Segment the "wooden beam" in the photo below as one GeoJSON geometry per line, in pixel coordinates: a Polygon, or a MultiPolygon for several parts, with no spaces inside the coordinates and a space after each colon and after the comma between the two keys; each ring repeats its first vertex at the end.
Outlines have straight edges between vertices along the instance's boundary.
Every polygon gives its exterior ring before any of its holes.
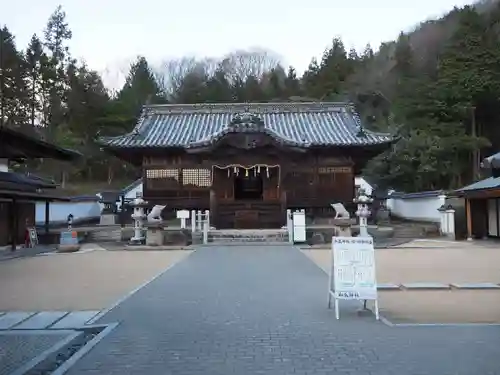
{"type": "Polygon", "coordinates": [[[19,210],[17,202],[15,198],[14,198],[11,203],[12,211],[10,218],[12,222],[12,238],[11,251],[16,251],[17,249],[17,242],[18,230],[19,210]]]}
{"type": "MultiPolygon", "coordinates": [[[[50,215],[50,201],[47,200],[45,203],[45,234],[47,234],[49,233],[50,215]]],[[[36,222],[36,217],[35,220],[36,222]]]]}
{"type": "Polygon", "coordinates": [[[467,229],[467,238],[468,240],[472,239],[472,215],[471,208],[470,199],[466,199],[466,209],[467,229]]]}

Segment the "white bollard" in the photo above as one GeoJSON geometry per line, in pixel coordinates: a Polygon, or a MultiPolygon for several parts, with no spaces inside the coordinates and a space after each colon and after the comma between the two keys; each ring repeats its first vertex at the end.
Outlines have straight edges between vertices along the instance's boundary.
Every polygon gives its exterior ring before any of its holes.
{"type": "Polygon", "coordinates": [[[440,216],[440,224],[439,228],[441,236],[446,234],[446,215],[444,206],[442,206],[438,209],[440,216]]]}
{"type": "Polygon", "coordinates": [[[206,215],[203,219],[202,223],[203,231],[203,244],[208,244],[208,222],[207,217],[206,215]]]}
{"type": "Polygon", "coordinates": [[[209,210],[205,210],[205,220],[207,224],[207,230],[209,230],[210,226],[210,212],[209,210]]]}
{"type": "Polygon", "coordinates": [[[196,212],[197,211],[193,210],[191,212],[191,227],[192,233],[196,232],[196,212]]]}
{"type": "Polygon", "coordinates": [[[203,215],[201,210],[198,210],[196,216],[196,230],[201,232],[203,230],[202,225],[203,215]]]}
{"type": "Polygon", "coordinates": [[[455,221],[454,214],[455,216],[455,211],[453,208],[449,208],[446,210],[447,222],[447,235],[452,238],[455,239],[455,221]]]}

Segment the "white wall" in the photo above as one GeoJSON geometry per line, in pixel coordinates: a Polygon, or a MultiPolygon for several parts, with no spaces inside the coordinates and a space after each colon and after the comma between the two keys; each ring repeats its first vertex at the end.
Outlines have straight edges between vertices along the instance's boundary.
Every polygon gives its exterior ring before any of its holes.
{"type": "Polygon", "coordinates": [[[391,195],[395,195],[394,197],[387,200],[386,204],[392,215],[405,219],[419,221],[439,223],[441,222],[441,215],[438,209],[445,204],[446,196],[441,192],[424,192],[409,194],[393,194],[396,192],[391,192],[391,195]]]}
{"type": "MultiPolygon", "coordinates": [[[[49,202],[49,218],[50,222],[66,222],[69,214],[73,214],[73,220],[94,218],[100,216],[101,210],[99,203],[95,201],[84,200],[86,201],[66,202],[49,202]]],[[[36,209],[35,218],[36,224],[45,224],[45,202],[36,202],[36,209]]]]}
{"type": "Polygon", "coordinates": [[[9,160],[5,158],[0,158],[0,172],[7,172],[9,171],[8,167],[9,163],[9,160]]]}
{"type": "MultiPolygon", "coordinates": [[[[63,202],[51,202],[49,205],[50,222],[66,222],[67,216],[71,213],[73,216],[73,220],[95,218],[100,216],[104,205],[96,200],[86,199],[81,201],[63,202]]],[[[45,223],[45,202],[36,202],[36,223],[40,225],[45,223]]],[[[143,193],[143,184],[141,183],[129,190],[125,192],[125,199],[135,199],[137,192],[143,193]]],[[[117,202],[118,209],[122,203],[117,202]]],[[[100,193],[95,195],[100,199],[100,193]]]]}
{"type": "Polygon", "coordinates": [[[125,199],[132,199],[136,198],[138,192],[142,194],[143,190],[143,186],[142,182],[136,186],[132,189],[126,192],[125,195],[125,199]]]}
{"type": "Polygon", "coordinates": [[[365,190],[366,194],[371,195],[373,190],[373,187],[362,177],[355,177],[355,186],[361,188],[362,188],[365,190]]]}

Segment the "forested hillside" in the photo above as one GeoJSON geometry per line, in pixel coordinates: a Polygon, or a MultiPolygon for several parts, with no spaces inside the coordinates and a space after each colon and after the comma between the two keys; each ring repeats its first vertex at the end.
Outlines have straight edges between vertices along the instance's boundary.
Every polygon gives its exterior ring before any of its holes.
{"type": "Polygon", "coordinates": [[[168,61],[160,66],[151,66],[145,57],[140,57],[131,65],[124,86],[115,93],[105,89],[99,74],[72,57],[68,44],[72,34],[61,6],[50,17],[43,35],[33,35],[28,46],[18,46],[7,25],[0,27],[0,124],[18,128],[64,146],[80,150],[85,156],[80,164],[69,166],[46,160],[32,163],[26,168],[70,186],[125,184],[138,176],[139,172],[101,151],[96,141],[99,136],[117,135],[131,130],[144,103],[244,102],[298,100],[318,100],[353,101],[368,128],[396,133],[401,137],[392,150],[370,161],[365,173],[381,185],[407,191],[456,188],[479,177],[473,165],[477,164],[480,157],[500,149],[500,5],[492,1],[477,6],[454,10],[440,20],[424,23],[408,34],[402,33],[396,41],[384,43],[375,53],[369,45],[361,54],[353,50],[347,51],[341,39],[334,39],[324,52],[320,60],[313,59],[303,75],[291,67],[284,67],[267,51],[236,51],[220,59],[207,58],[202,60],[187,58],[168,61]]]}

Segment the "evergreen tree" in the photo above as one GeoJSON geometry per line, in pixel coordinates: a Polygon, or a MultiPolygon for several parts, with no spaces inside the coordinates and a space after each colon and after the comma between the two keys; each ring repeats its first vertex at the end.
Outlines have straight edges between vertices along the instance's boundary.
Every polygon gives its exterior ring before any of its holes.
{"type": "Polygon", "coordinates": [[[26,83],[26,71],[23,56],[17,49],[15,44],[14,37],[6,26],[0,28],[0,125],[7,125],[15,127],[19,127],[23,126],[27,119],[27,115],[26,111],[28,102],[26,83]]]}
{"type": "Polygon", "coordinates": [[[48,63],[47,57],[43,50],[43,45],[35,33],[31,39],[25,54],[26,66],[28,78],[29,98],[29,118],[31,126],[35,126],[37,122],[37,117],[42,109],[40,102],[40,96],[43,95],[43,77],[42,79],[43,70],[47,67],[48,63]]]}
{"type": "Polygon", "coordinates": [[[43,107],[43,124],[46,128],[47,134],[52,140],[56,140],[55,135],[60,133],[57,128],[63,124],[65,115],[63,102],[67,90],[65,70],[67,66],[71,61],[68,47],[66,43],[72,38],[72,33],[66,21],[66,14],[59,5],[54,12],[50,16],[44,31],[44,47],[46,48],[48,57],[46,66],[42,71],[44,83],[42,95],[44,104],[43,107]]]}
{"type": "Polygon", "coordinates": [[[158,104],[166,101],[164,94],[162,93],[159,85],[145,57],[139,56],[135,62],[131,66],[124,85],[117,95],[117,100],[123,104],[123,109],[127,108],[127,113],[131,116],[138,116],[143,105],[147,103],[152,104],[158,104]]]}

